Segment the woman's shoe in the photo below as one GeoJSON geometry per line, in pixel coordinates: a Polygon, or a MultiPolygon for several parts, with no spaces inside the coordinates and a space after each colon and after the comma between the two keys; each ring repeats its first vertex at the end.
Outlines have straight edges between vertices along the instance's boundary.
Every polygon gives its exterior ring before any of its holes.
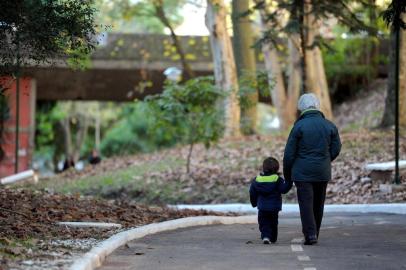
{"type": "Polygon", "coordinates": [[[308,236],[310,237],[305,237],[304,245],[313,245],[317,243],[317,237],[315,236],[308,236]]]}

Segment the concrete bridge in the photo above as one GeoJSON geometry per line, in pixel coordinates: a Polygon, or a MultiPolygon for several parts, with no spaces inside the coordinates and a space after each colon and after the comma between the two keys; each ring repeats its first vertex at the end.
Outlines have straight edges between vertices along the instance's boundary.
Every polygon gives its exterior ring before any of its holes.
{"type": "MultiPolygon", "coordinates": [[[[37,100],[88,100],[111,101],[129,101],[162,91],[162,85],[165,79],[164,70],[169,67],[181,67],[178,54],[172,44],[170,36],[145,34],[116,34],[105,35],[104,40],[92,55],[90,68],[83,71],[79,70],[75,71],[69,68],[64,61],[57,61],[52,65],[29,68],[25,69],[24,75],[32,77],[36,80],[37,100]]],[[[186,54],[186,58],[197,76],[213,74],[213,66],[209,38],[205,36],[181,36],[180,39],[186,54]]],[[[256,55],[259,70],[264,68],[262,54],[258,51],[256,55]]],[[[387,55],[388,42],[382,42],[380,46],[380,54],[387,55]]],[[[379,69],[386,73],[386,67],[380,67],[379,69]]]]}
{"type": "MultiPolygon", "coordinates": [[[[142,98],[146,95],[160,92],[164,81],[166,77],[163,73],[166,68],[175,66],[181,68],[178,54],[172,44],[170,36],[158,35],[120,34],[108,34],[105,39],[92,55],[90,68],[83,71],[70,69],[64,61],[56,61],[52,65],[29,68],[25,68],[24,75],[35,78],[37,86],[37,100],[88,100],[111,101],[130,101],[136,98],[142,98]]],[[[180,37],[186,52],[186,57],[196,75],[211,75],[213,68],[208,37],[186,37],[180,37]]]]}

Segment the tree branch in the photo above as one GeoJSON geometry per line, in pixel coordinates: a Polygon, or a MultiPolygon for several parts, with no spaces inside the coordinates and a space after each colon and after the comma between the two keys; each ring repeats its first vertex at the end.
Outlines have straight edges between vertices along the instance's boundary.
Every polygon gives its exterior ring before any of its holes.
{"type": "Polygon", "coordinates": [[[170,31],[173,44],[175,46],[176,50],[180,57],[181,63],[186,74],[186,78],[189,79],[194,77],[195,75],[189,64],[187,63],[183,49],[178,37],[174,31],[174,30],[168,18],[167,17],[163,7],[163,1],[161,0],[154,0],[153,4],[155,8],[155,14],[157,18],[161,21],[163,25],[167,27],[170,31]]]}

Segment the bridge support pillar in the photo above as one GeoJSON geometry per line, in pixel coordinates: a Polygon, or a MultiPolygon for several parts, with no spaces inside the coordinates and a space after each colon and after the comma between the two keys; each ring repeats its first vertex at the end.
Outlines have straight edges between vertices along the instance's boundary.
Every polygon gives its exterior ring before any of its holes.
{"type": "Polygon", "coordinates": [[[16,102],[16,80],[12,77],[0,77],[0,84],[5,90],[6,104],[7,108],[3,120],[2,119],[0,114],[0,121],[4,121],[3,130],[0,139],[0,145],[5,154],[2,160],[0,160],[0,178],[3,177],[14,174],[16,160],[18,159],[18,170],[19,172],[27,170],[32,167],[32,159],[34,147],[35,123],[36,88],[36,83],[34,79],[29,77],[24,77],[20,78],[19,109],[17,113],[16,102]],[[18,138],[19,142],[18,157],[16,157],[16,118],[18,112],[19,114],[19,131],[18,138]]]}

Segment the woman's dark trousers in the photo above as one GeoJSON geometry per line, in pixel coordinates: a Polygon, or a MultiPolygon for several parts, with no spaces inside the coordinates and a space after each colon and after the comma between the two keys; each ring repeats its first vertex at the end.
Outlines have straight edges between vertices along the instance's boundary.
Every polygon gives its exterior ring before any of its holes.
{"type": "Polygon", "coordinates": [[[327,181],[311,182],[307,182],[297,181],[295,183],[297,190],[297,194],[300,211],[301,220],[302,224],[302,231],[305,237],[312,237],[314,236],[318,237],[323,216],[325,198],[326,194],[327,181]]]}
{"type": "Polygon", "coordinates": [[[271,242],[275,242],[277,241],[278,229],[278,212],[280,211],[265,211],[259,210],[258,213],[258,217],[259,229],[261,233],[261,239],[265,238],[265,237],[269,238],[271,242]]]}

